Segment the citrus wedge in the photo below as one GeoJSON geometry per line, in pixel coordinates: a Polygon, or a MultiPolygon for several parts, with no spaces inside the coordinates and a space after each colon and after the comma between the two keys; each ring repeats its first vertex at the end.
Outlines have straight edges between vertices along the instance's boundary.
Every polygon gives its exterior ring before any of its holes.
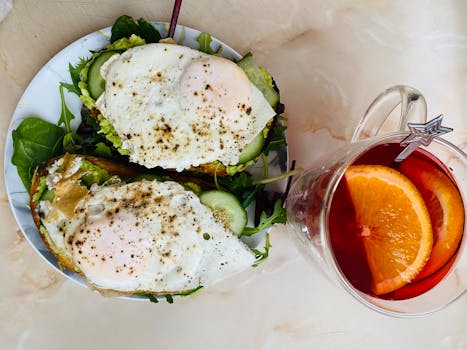
{"type": "Polygon", "coordinates": [[[456,252],[463,234],[464,222],[464,209],[461,197],[457,188],[447,175],[446,175],[434,165],[424,160],[413,157],[410,157],[401,163],[399,167],[400,172],[410,179],[418,189],[422,196],[428,209],[433,229],[433,246],[430,258],[426,265],[416,278],[417,281],[432,274],[444,266],[456,252]]]}
{"type": "Polygon", "coordinates": [[[389,167],[377,165],[355,165],[349,167],[344,176],[352,203],[354,207],[356,219],[365,250],[367,260],[372,277],[371,290],[377,295],[385,294],[398,289],[410,282],[421,270],[429,258],[432,248],[433,236],[429,213],[421,195],[413,183],[399,172],[389,167]]]}

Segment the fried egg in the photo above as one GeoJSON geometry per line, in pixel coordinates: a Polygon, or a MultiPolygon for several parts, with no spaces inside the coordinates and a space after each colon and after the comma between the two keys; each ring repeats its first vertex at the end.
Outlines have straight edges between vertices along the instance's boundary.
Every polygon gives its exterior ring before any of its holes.
{"type": "Polygon", "coordinates": [[[274,116],[275,112],[261,93],[248,79],[246,75],[240,67],[228,59],[206,54],[184,46],[156,43],[131,48],[119,55],[115,55],[101,67],[101,74],[106,81],[105,90],[97,101],[97,106],[102,114],[111,124],[122,141],[122,148],[128,150],[131,161],[149,168],[158,167],[173,169],[180,171],[203,164],[219,161],[226,166],[238,164],[241,151],[254,139],[274,116]]]}
{"type": "MultiPolygon", "coordinates": [[[[115,180],[100,186],[94,185],[70,203],[65,203],[67,197],[59,195],[74,181],[77,187],[77,177],[64,175],[56,170],[61,168],[59,163],[52,166],[47,178],[55,193],[53,201],[40,201],[38,207],[39,215],[53,245],[70,260],[86,278],[89,284],[98,290],[113,291],[129,294],[139,292],[158,294],[175,293],[213,284],[253,265],[255,258],[254,253],[214,216],[212,210],[200,202],[199,197],[176,182],[171,181],[145,180],[126,183],[115,180]]],[[[81,157],[76,157],[71,167],[77,169],[81,157]]]]}

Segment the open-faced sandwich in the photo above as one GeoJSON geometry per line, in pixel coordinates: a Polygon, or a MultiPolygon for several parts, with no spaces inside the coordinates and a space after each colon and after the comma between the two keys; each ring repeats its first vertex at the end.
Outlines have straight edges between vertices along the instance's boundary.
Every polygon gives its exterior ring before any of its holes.
{"type": "Polygon", "coordinates": [[[140,174],[138,170],[107,160],[89,156],[66,154],[52,160],[34,176],[31,191],[31,208],[35,222],[45,243],[62,265],[84,276],[91,287],[98,290],[123,294],[179,294],[212,284],[252,266],[256,260],[255,253],[236,236],[241,234],[247,222],[247,215],[237,198],[227,191],[215,189],[213,185],[194,179],[187,179],[176,175],[172,178],[166,175],[140,174]]]}
{"type": "Polygon", "coordinates": [[[60,83],[61,112],[57,125],[36,117],[25,118],[12,133],[14,150],[12,161],[29,193],[32,216],[44,243],[57,259],[58,265],[83,276],[90,287],[106,294],[147,296],[154,301],[154,295],[186,295],[257,264],[268,256],[269,237],[266,233],[264,252],[247,245],[242,240],[286,219],[281,200],[268,202],[270,210],[258,211],[255,227],[246,227],[248,219],[246,209],[269,181],[266,157],[262,160],[266,176],[255,183],[251,174],[243,170],[262,155],[285,144],[284,127],[277,121],[282,105],[270,74],[254,63],[250,54],[235,62],[219,57],[211,48],[209,34],[200,34],[201,51],[160,40],[160,35],[147,21],[121,16],[113,26],[111,44],[70,68],[72,83],[60,83]],[[82,120],[76,132],[70,126],[74,117],[65,104],[65,88],[77,94],[83,102],[82,120]]]}
{"type": "Polygon", "coordinates": [[[259,157],[276,122],[276,109],[279,105],[279,95],[268,72],[255,64],[250,53],[236,63],[215,54],[208,44],[202,51],[177,44],[173,41],[155,42],[160,36],[156,33],[149,33],[145,39],[136,34],[122,33],[118,28],[132,20],[122,15],[114,26],[110,44],[79,64],[79,90],[80,98],[98,122],[100,130],[120,153],[128,156],[130,161],[149,168],[159,167],[176,171],[193,170],[219,175],[230,174],[243,170],[259,157]]]}

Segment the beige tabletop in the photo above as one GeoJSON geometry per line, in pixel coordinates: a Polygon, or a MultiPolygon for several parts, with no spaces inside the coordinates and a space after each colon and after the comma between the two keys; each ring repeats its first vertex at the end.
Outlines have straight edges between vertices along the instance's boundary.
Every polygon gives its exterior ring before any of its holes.
{"type": "MultiPolygon", "coordinates": [[[[467,294],[434,315],[412,320],[392,318],[367,310],[338,286],[330,282],[298,253],[291,235],[282,227],[273,228],[271,257],[259,267],[245,272],[189,298],[177,299],[174,304],[141,302],[103,297],[71,282],[54,270],[39,257],[22,235],[11,212],[2,175],[0,182],[0,349],[343,349],[467,349],[467,294]]],[[[375,96],[386,88],[396,84],[406,84],[420,89],[427,101],[429,118],[444,112],[446,123],[456,131],[446,137],[467,151],[467,4],[464,0],[440,1],[299,0],[239,1],[184,0],[179,23],[211,33],[241,53],[252,51],[258,62],[268,68],[278,83],[289,121],[288,135],[290,155],[304,168],[323,155],[348,141],[357,122],[375,96]]],[[[13,0],[13,8],[0,25],[0,147],[2,174],[4,148],[9,122],[24,90],[41,67],[60,50],[78,38],[109,25],[121,14],[161,21],[169,21],[173,1],[39,1],[13,0]]]]}

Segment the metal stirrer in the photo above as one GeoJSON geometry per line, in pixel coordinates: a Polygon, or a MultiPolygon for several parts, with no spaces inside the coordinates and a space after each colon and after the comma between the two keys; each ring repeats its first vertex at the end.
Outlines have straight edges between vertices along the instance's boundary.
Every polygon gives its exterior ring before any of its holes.
{"type": "Polygon", "coordinates": [[[423,124],[419,123],[407,123],[410,130],[410,134],[404,139],[400,143],[401,146],[405,146],[401,153],[398,154],[394,161],[397,162],[401,162],[407,158],[417,147],[421,145],[427,146],[432,142],[433,138],[447,133],[453,131],[453,128],[447,127],[441,125],[443,117],[442,114],[437,117],[423,124]]]}

